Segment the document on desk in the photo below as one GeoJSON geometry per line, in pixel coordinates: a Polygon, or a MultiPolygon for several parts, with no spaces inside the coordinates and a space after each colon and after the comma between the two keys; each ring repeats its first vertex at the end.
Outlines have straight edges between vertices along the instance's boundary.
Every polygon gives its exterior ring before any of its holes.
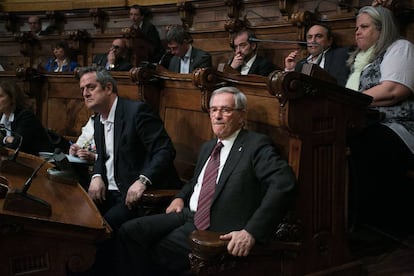
{"type": "Polygon", "coordinates": [[[66,154],[66,156],[69,162],[76,163],[88,163],[88,161],[75,156],[66,154]]]}

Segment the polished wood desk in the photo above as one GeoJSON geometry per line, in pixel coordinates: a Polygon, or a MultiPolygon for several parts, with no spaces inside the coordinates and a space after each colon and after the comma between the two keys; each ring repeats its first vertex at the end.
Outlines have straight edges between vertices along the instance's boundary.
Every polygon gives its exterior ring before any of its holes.
{"type": "MultiPolygon", "coordinates": [[[[4,156],[0,168],[0,175],[8,180],[8,184],[10,188],[9,193],[6,198],[0,199],[0,275],[4,276],[13,275],[65,275],[67,271],[79,272],[87,270],[93,263],[95,254],[95,243],[109,236],[110,231],[94,204],[79,184],[72,185],[64,184],[47,179],[47,169],[53,166],[49,163],[45,163],[34,179],[27,193],[49,203],[51,207],[51,216],[33,215],[29,209],[27,213],[5,210],[4,206],[12,188],[21,189],[27,178],[28,173],[16,173],[9,169],[6,171],[1,169],[4,162],[4,156]]],[[[41,158],[23,153],[20,153],[16,161],[35,170],[43,161],[41,158]]],[[[26,171],[23,169],[19,170],[19,165],[16,165],[18,171],[26,171]]]]}

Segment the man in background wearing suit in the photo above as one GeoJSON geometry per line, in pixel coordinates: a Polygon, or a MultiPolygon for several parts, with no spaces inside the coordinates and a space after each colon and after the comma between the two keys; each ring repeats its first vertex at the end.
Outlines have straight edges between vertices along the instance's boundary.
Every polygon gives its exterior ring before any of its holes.
{"type": "Polygon", "coordinates": [[[210,54],[200,49],[193,47],[192,44],[193,40],[190,34],[181,26],[177,25],[170,27],[166,34],[166,38],[171,54],[174,55],[171,59],[168,68],[171,71],[178,73],[190,73],[198,68],[212,67],[212,59],[210,54]]]}
{"type": "Polygon", "coordinates": [[[237,71],[242,75],[253,74],[265,76],[269,75],[274,70],[279,69],[274,64],[265,58],[257,55],[258,43],[250,40],[251,39],[255,39],[256,37],[252,30],[244,29],[233,35],[232,44],[231,44],[234,51],[234,54],[232,58],[229,62],[230,67],[237,71]]]}
{"type": "Polygon", "coordinates": [[[226,233],[219,238],[229,241],[227,249],[229,253],[235,256],[247,256],[256,242],[261,243],[266,242],[272,235],[283,218],[294,196],[295,176],[287,162],[281,158],[277,150],[268,136],[243,129],[246,118],[246,96],[235,87],[223,87],[213,92],[210,102],[209,112],[213,131],[217,138],[205,143],[202,147],[197,162],[193,179],[183,187],[169,206],[164,214],[142,217],[123,224],[118,233],[121,264],[120,275],[174,275],[190,269],[188,255],[191,249],[188,239],[190,233],[196,229],[216,231],[226,233]],[[209,187],[208,183],[213,184],[210,200],[206,203],[205,187],[209,187]],[[210,163],[214,157],[217,163],[216,174],[212,177],[210,163]],[[216,150],[218,145],[222,146],[218,158],[216,150]]]}
{"type": "Polygon", "coordinates": [[[285,59],[285,71],[293,71],[301,72],[304,63],[309,63],[316,64],[327,72],[336,79],[338,85],[345,86],[349,73],[350,73],[349,68],[346,63],[349,55],[348,48],[337,48],[333,46],[333,37],[331,29],[326,25],[318,23],[311,26],[308,31],[306,36],[306,40],[309,44],[307,46],[307,50],[310,55],[306,58],[298,61],[299,51],[297,50],[290,53],[285,59]]]}
{"type": "MultiPolygon", "coordinates": [[[[88,192],[89,196],[96,204],[106,220],[115,233],[122,223],[139,215],[134,207],[139,201],[143,193],[148,187],[161,188],[176,188],[181,186],[173,164],[175,153],[172,143],[164,128],[162,121],[149,105],[143,102],[129,100],[118,97],[116,82],[109,72],[103,68],[87,67],[80,70],[80,88],[86,106],[97,114],[94,118],[94,137],[98,156],[94,165],[94,169],[88,192]]],[[[113,248],[114,244],[109,241],[98,249],[96,275],[112,275],[109,269],[113,267],[116,260],[104,258],[109,256],[114,259],[113,248]]]]}
{"type": "Polygon", "coordinates": [[[42,30],[42,22],[39,16],[37,16],[33,15],[28,18],[28,22],[30,30],[30,32],[31,32],[37,36],[48,35],[50,31],[46,30],[42,30]]]}
{"type": "Polygon", "coordinates": [[[131,28],[141,31],[145,39],[148,40],[152,47],[151,52],[149,59],[150,62],[158,62],[163,54],[164,54],[165,50],[160,39],[159,33],[156,28],[149,20],[150,13],[148,9],[138,5],[134,5],[130,7],[129,16],[133,24],[132,24],[131,28]]]}
{"type": "Polygon", "coordinates": [[[128,71],[133,67],[129,59],[128,50],[127,44],[125,39],[121,38],[113,41],[111,46],[107,54],[102,54],[94,56],[93,64],[96,66],[101,66],[105,68],[110,71],[128,71]]]}

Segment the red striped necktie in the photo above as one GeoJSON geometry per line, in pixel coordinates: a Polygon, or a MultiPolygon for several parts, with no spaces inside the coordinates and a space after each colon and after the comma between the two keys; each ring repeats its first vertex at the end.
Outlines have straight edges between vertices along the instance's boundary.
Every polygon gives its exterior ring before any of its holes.
{"type": "Polygon", "coordinates": [[[210,224],[210,211],[211,203],[215,190],[216,183],[218,176],[218,171],[220,164],[220,152],[223,145],[220,141],[216,145],[211,154],[210,159],[207,164],[204,175],[201,189],[199,197],[198,202],[197,210],[194,217],[194,223],[198,230],[204,230],[208,228],[210,224]]]}

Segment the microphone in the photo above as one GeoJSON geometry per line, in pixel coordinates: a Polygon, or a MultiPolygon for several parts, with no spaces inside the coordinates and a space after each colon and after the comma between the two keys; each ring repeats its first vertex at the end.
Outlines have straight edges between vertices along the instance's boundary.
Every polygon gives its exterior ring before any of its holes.
{"type": "Polygon", "coordinates": [[[48,159],[45,159],[33,172],[25,182],[21,190],[21,194],[22,193],[26,194],[28,189],[29,189],[35,176],[36,176],[39,170],[43,167],[46,162],[48,162],[48,159]]]}
{"type": "Polygon", "coordinates": [[[170,51],[171,50],[167,50],[161,57],[158,63],[158,64],[163,65],[168,62],[169,64],[169,59],[170,61],[172,55],[170,51]]]}
{"type": "Polygon", "coordinates": [[[265,39],[249,38],[248,40],[251,42],[268,42],[273,43],[290,44],[296,44],[310,46],[314,45],[318,46],[322,46],[319,43],[315,42],[298,41],[284,40],[271,40],[265,39]]]}
{"type": "Polygon", "coordinates": [[[51,206],[49,203],[42,199],[29,194],[27,192],[40,169],[49,161],[46,159],[38,166],[26,180],[23,185],[22,189],[10,189],[5,198],[3,209],[11,211],[18,212],[28,213],[36,215],[49,217],[52,212],[51,206]]]}

